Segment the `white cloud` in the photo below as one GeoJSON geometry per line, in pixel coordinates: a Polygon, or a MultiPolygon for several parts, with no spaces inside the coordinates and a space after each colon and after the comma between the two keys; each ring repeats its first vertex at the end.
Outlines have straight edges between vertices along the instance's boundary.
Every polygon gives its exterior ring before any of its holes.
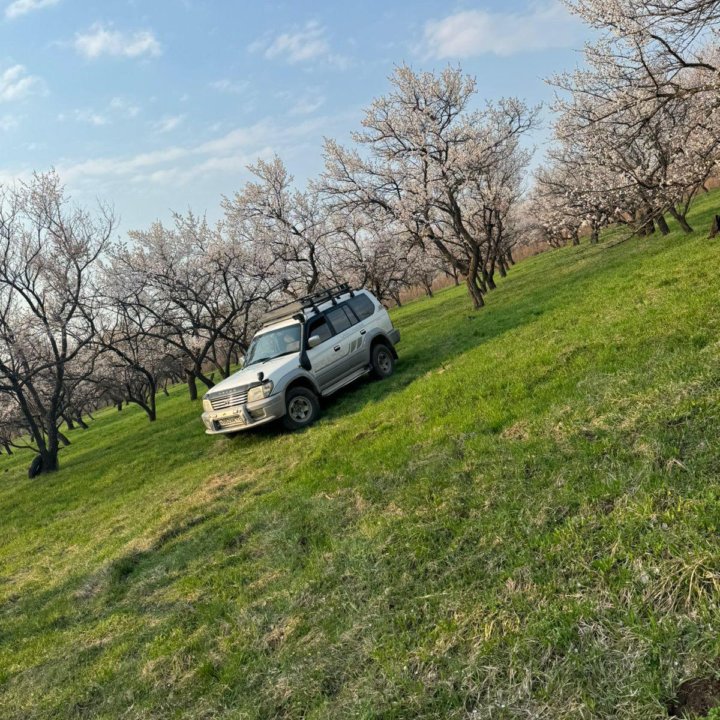
{"type": "Polygon", "coordinates": [[[227,78],[224,78],[213,82],[209,85],[217,91],[230,94],[244,94],[249,88],[249,83],[246,81],[233,81],[227,78]]]}
{"type": "Polygon", "coordinates": [[[328,43],[325,37],[325,28],[315,21],[309,21],[302,29],[292,32],[281,34],[269,42],[256,41],[248,47],[251,52],[262,50],[265,57],[269,59],[283,58],[292,64],[306,61],[328,55],[330,50],[328,43]]]}
{"type": "Polygon", "coordinates": [[[98,183],[119,180],[133,182],[190,182],[200,177],[225,172],[243,172],[246,165],[258,157],[268,156],[285,145],[292,146],[304,138],[323,133],[330,121],[326,116],[298,122],[291,126],[279,126],[272,120],[264,120],[249,126],[236,128],[219,137],[192,145],[174,145],[166,148],[127,157],[99,157],[73,163],[62,163],[58,165],[59,174],[67,183],[95,187],[98,183]]]}
{"type": "Polygon", "coordinates": [[[140,107],[128,101],[124,98],[117,96],[111,99],[109,107],[112,112],[119,114],[128,118],[134,118],[138,116],[140,112],[140,107]]]}
{"type": "Polygon", "coordinates": [[[58,0],[15,0],[5,7],[5,14],[6,18],[13,19],[34,11],[55,5],[60,1],[58,0]]]}
{"type": "Polygon", "coordinates": [[[237,128],[217,138],[202,143],[191,150],[195,154],[221,156],[226,153],[234,152],[241,148],[245,149],[265,143],[278,132],[270,121],[262,121],[250,126],[237,128]]]}
{"type": "MultiPolygon", "coordinates": [[[[109,124],[109,120],[106,116],[94,111],[90,109],[77,109],[73,111],[73,116],[76,121],[99,127],[109,124]]],[[[63,115],[57,119],[65,119],[63,115]]]]}
{"type": "Polygon", "coordinates": [[[116,177],[126,177],[135,173],[184,158],[188,152],[185,148],[171,147],[161,150],[143,153],[127,158],[93,158],[83,161],[60,166],[59,170],[63,178],[70,182],[86,179],[94,179],[116,177]]]}
{"type": "MultiPolygon", "coordinates": [[[[290,162],[312,149],[316,150],[324,135],[335,134],[340,127],[346,127],[357,112],[353,111],[285,120],[279,115],[211,134],[205,128],[200,139],[159,144],[172,136],[146,133],[136,140],[146,148],[149,142],[155,141],[159,145],[145,151],[80,157],[61,156],[56,153],[52,161],[74,199],[91,206],[97,197],[114,198],[124,228],[146,226],[168,207],[180,207],[216,208],[222,192],[231,191],[250,176],[246,166],[260,158],[270,158],[276,152],[290,162]]],[[[0,167],[0,183],[31,177],[33,165],[39,161],[29,152],[25,152],[23,166],[0,167]]]]}
{"type": "Polygon", "coordinates": [[[74,44],[75,50],[80,54],[91,59],[106,55],[117,57],[135,58],[145,55],[156,56],[162,53],[162,47],[153,32],[145,30],[125,33],[107,28],[101,24],[94,24],[87,33],[76,33],[74,44]]]}
{"type": "Polygon", "coordinates": [[[583,27],[557,0],[552,1],[532,4],[526,12],[490,12],[483,10],[472,10],[455,13],[440,20],[426,22],[424,33],[424,46],[426,54],[436,58],[458,58],[489,54],[507,56],[518,53],[553,48],[577,46],[582,45],[583,27]]]}
{"type": "Polygon", "coordinates": [[[178,115],[176,116],[169,116],[162,119],[153,125],[157,132],[166,133],[175,129],[184,121],[185,115],[178,115]]]}
{"type": "Polygon", "coordinates": [[[61,112],[57,117],[58,121],[62,122],[70,120],[74,120],[78,122],[100,127],[111,124],[115,120],[122,119],[120,120],[134,119],[140,112],[140,107],[129,102],[124,98],[117,96],[112,98],[106,106],[104,110],[98,111],[92,108],[81,108],[72,110],[69,114],[65,112],[61,112]]]}
{"type": "Polygon", "coordinates": [[[0,102],[10,102],[19,100],[26,97],[31,94],[42,91],[42,81],[39,77],[28,74],[26,68],[22,65],[17,64],[5,70],[0,76],[0,102]]]}
{"type": "Polygon", "coordinates": [[[325,104],[325,97],[317,94],[307,94],[306,96],[300,97],[290,109],[290,115],[307,115],[313,113],[325,104]]]}

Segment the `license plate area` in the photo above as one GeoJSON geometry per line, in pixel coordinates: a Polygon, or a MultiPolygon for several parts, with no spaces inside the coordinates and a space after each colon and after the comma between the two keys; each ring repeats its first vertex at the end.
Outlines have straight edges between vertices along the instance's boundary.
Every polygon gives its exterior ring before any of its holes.
{"type": "Polygon", "coordinates": [[[233,427],[240,427],[245,425],[245,419],[243,415],[234,416],[226,417],[215,420],[218,429],[225,429],[233,427]]]}

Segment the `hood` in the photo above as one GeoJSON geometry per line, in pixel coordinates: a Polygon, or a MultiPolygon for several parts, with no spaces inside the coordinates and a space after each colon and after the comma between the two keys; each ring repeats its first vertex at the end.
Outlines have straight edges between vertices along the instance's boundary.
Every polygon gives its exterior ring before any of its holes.
{"type": "Polygon", "coordinates": [[[262,372],[265,380],[271,380],[275,382],[288,371],[299,366],[299,352],[286,355],[261,363],[252,364],[248,368],[244,368],[223,380],[210,389],[207,394],[211,395],[217,392],[258,383],[258,373],[262,372]]]}

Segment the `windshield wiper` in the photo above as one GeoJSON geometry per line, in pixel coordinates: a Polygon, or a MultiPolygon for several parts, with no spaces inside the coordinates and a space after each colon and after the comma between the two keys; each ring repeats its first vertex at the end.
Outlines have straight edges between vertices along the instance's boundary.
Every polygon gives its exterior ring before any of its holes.
{"type": "Polygon", "coordinates": [[[272,357],[266,357],[255,360],[250,361],[252,362],[246,364],[244,367],[246,368],[254,364],[260,363],[272,359],[272,357]]]}
{"type": "Polygon", "coordinates": [[[299,352],[299,350],[292,350],[290,351],[286,351],[273,356],[264,357],[257,360],[253,360],[249,363],[243,367],[248,367],[254,364],[265,362],[280,357],[287,355],[292,354],[299,352]]]}

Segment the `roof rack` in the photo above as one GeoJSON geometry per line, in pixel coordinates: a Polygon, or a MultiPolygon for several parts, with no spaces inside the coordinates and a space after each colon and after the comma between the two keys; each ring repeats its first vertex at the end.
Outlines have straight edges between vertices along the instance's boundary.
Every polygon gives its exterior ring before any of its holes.
{"type": "Polygon", "coordinates": [[[319,290],[273,308],[263,315],[261,320],[263,324],[267,324],[295,316],[310,308],[317,312],[320,305],[326,302],[332,302],[333,305],[337,304],[337,298],[345,294],[349,294],[352,298],[354,295],[354,291],[348,283],[342,283],[329,288],[319,290]]]}

